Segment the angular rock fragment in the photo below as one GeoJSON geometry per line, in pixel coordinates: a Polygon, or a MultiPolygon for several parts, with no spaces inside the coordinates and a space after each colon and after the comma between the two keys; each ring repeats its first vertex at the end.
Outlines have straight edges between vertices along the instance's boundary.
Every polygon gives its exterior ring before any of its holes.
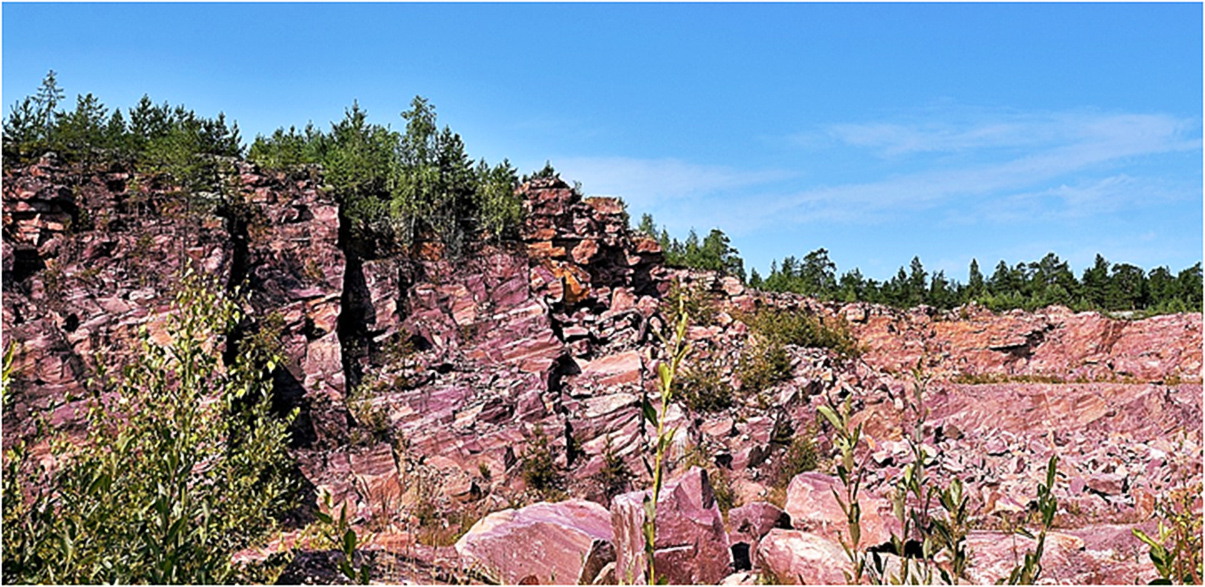
{"type": "Polygon", "coordinates": [[[598,504],[580,499],[554,503],[542,502],[516,510],[510,509],[493,513],[478,521],[454,546],[467,565],[506,584],[590,584],[605,565],[614,560],[610,513],[598,504]]]}
{"type": "MultiPolygon", "coordinates": [[[[848,540],[848,521],[834,494],[834,490],[844,498],[845,492],[843,484],[835,477],[814,472],[807,472],[794,477],[788,487],[785,511],[790,517],[795,528],[808,531],[836,541],[848,540]]],[[[859,497],[861,508],[861,536],[859,541],[860,549],[890,543],[892,518],[884,519],[879,510],[890,511],[888,503],[884,499],[874,497],[863,491],[859,497]]]]}
{"type": "Polygon", "coordinates": [[[772,581],[779,584],[820,584],[837,585],[846,583],[845,573],[853,570],[848,557],[838,543],[815,534],[798,530],[775,529],[771,530],[760,542],[757,552],[757,568],[772,581]]]}
{"type": "MultiPolygon", "coordinates": [[[[727,533],[706,470],[693,466],[685,474],[663,486],[660,499],[656,505],[656,539],[654,555],[656,573],[671,584],[715,584],[732,572],[731,555],[727,533]]],[[[612,517],[615,534],[617,580],[629,584],[646,582],[643,528],[645,517],[643,502],[649,491],[639,491],[619,495],[612,502],[612,517]]]]}

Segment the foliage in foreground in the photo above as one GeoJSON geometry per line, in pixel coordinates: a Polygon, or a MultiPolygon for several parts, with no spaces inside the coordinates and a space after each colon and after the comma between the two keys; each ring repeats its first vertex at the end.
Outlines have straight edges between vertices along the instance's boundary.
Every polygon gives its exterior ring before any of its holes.
{"type": "Polygon", "coordinates": [[[235,364],[223,367],[220,355],[225,333],[243,317],[237,305],[215,284],[188,271],[167,318],[168,346],[154,343],[144,327],[138,360],[117,377],[99,376],[85,419],[87,430],[84,439],[50,438],[58,466],[52,470],[38,469],[19,447],[5,455],[3,580],[7,583],[183,583],[208,584],[247,580],[246,569],[231,561],[231,555],[264,537],[292,497],[291,461],[286,452],[288,421],[271,414],[271,386],[266,377],[280,361],[275,349],[241,344],[235,364]]]}
{"type": "Polygon", "coordinates": [[[1175,489],[1157,503],[1158,526],[1154,537],[1137,528],[1132,528],[1132,533],[1149,547],[1149,557],[1161,577],[1152,584],[1175,584],[1200,585],[1203,579],[1202,538],[1202,518],[1194,512],[1194,501],[1202,498],[1202,485],[1199,481],[1194,484],[1175,489]]]}
{"type": "MultiPolygon", "coordinates": [[[[652,488],[644,497],[642,505],[644,516],[643,529],[645,566],[642,574],[649,584],[658,584],[654,557],[656,540],[656,509],[663,483],[663,476],[670,446],[678,427],[667,429],[666,425],[669,408],[674,398],[675,384],[674,380],[684,360],[690,351],[690,345],[686,341],[686,334],[689,322],[689,316],[685,308],[685,300],[680,297],[675,322],[666,326],[671,333],[669,338],[658,332],[668,354],[668,361],[659,362],[657,385],[660,397],[660,412],[655,408],[647,395],[641,399],[642,418],[655,428],[651,450],[653,460],[651,464],[646,457],[644,464],[652,479],[652,488]]],[[[616,569],[629,578],[640,574],[634,569],[616,569]]]]}
{"type": "MultiPolygon", "coordinates": [[[[841,534],[841,543],[853,567],[845,576],[850,584],[859,584],[868,579],[874,584],[957,584],[967,579],[965,571],[974,554],[965,547],[968,528],[968,498],[958,477],[943,487],[926,475],[926,469],[939,458],[929,453],[921,441],[928,411],[924,404],[928,378],[918,368],[914,370],[913,396],[905,400],[905,426],[911,424],[911,430],[905,430],[912,461],[905,466],[897,483],[893,510],[903,530],[901,535],[891,534],[893,552],[900,557],[898,565],[890,565],[876,552],[870,552],[862,541],[861,507],[858,496],[868,471],[865,450],[859,451],[863,429],[862,424],[852,425],[852,395],[839,405],[830,398],[828,405],[818,407],[819,414],[834,430],[833,443],[839,454],[835,469],[842,483],[843,494],[834,489],[834,496],[846,517],[847,527],[841,534]],[[919,552],[908,548],[907,541],[918,538],[919,552]]],[[[1036,537],[1023,525],[1017,525],[1015,532],[1037,540],[1034,549],[1024,553],[1023,557],[999,583],[1014,584],[1033,584],[1041,578],[1045,541],[1058,509],[1053,490],[1057,477],[1058,456],[1054,454],[1047,464],[1045,481],[1038,484],[1035,513],[1039,516],[1039,532],[1036,537]]]]}

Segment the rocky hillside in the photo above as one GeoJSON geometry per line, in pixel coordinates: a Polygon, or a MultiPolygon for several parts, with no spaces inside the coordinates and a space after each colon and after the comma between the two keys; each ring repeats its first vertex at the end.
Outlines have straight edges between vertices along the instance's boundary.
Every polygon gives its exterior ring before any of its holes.
{"type": "MultiPolygon", "coordinates": [[[[694,313],[684,395],[721,394],[715,401],[670,406],[667,427],[674,430],[667,486],[658,505],[657,567],[674,583],[782,581],[843,582],[845,517],[833,498],[835,430],[816,415],[818,406],[849,400],[866,436],[857,454],[868,470],[862,490],[863,546],[883,546],[901,532],[889,498],[911,456],[912,394],[923,383],[926,414],[919,430],[934,483],[962,480],[968,497],[972,559],[966,578],[978,582],[1004,577],[1034,540],[1008,533],[1031,507],[1050,456],[1058,455],[1058,519],[1046,546],[1043,576],[1062,582],[1145,582],[1157,576],[1131,527],[1153,529],[1156,506],[1171,488],[1201,484],[1202,315],[1184,313],[1128,322],[1060,309],[998,315],[973,306],[947,313],[822,303],[796,296],[749,291],[735,278],[666,268],[657,241],[630,231],[621,201],[583,197],[558,179],[534,180],[520,187],[526,213],[519,242],[483,246],[460,260],[429,244],[407,254],[368,256],[348,245],[339,209],[316,175],[271,174],[238,162],[239,207],[206,207],[118,167],[86,175],[48,159],[5,175],[3,191],[3,328],[5,343],[16,342],[17,403],[4,417],[4,446],[31,433],[29,413],[59,400],[83,397],[98,360],[114,367],[128,361],[140,326],[161,337],[175,277],[188,264],[246,289],[256,326],[277,328],[288,361],[273,374],[280,410],[298,409],[291,449],[311,494],[327,492],[350,508],[381,580],[425,582],[463,580],[556,583],[640,580],[642,500],[651,432],[641,415],[641,399],[655,393],[670,298],[688,296],[694,313]],[[747,351],[763,341],[756,317],[770,308],[810,317],[857,340],[855,352],[784,344],[778,377],[755,387],[747,351]]],[[[299,521],[249,558],[296,548],[283,582],[335,580],[331,553],[308,550],[299,521]]],[[[52,415],[50,423],[67,431],[79,426],[70,400],[52,415]]]]}

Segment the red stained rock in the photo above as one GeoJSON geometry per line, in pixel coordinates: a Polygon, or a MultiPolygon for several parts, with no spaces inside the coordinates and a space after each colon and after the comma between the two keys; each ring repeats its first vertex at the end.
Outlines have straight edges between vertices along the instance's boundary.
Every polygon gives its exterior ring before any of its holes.
{"type": "Polygon", "coordinates": [[[1015,311],[997,315],[978,307],[961,308],[951,319],[934,321],[927,312],[909,312],[862,304],[847,306],[853,333],[869,348],[864,357],[872,365],[897,372],[915,364],[925,348],[941,348],[943,352],[937,370],[947,375],[966,374],[1002,374],[1052,377],[1070,380],[1113,380],[1128,377],[1144,381],[1158,381],[1170,376],[1198,379],[1201,371],[1202,325],[1200,313],[1167,315],[1134,321],[1108,319],[1094,312],[1071,313],[1064,308],[1053,307],[1037,313],[1015,311]]]}
{"type": "Polygon", "coordinates": [[[594,239],[584,239],[576,246],[572,250],[571,254],[573,259],[576,263],[585,265],[591,263],[595,258],[599,251],[598,242],[594,239]]]}
{"type": "Polygon", "coordinates": [[[1092,474],[1084,480],[1088,489],[1103,495],[1120,495],[1123,491],[1126,485],[1126,480],[1124,476],[1110,473],[1092,474]]]}
{"type": "MultiPolygon", "coordinates": [[[[1017,535],[992,532],[972,532],[967,537],[967,548],[973,555],[967,570],[967,578],[974,584],[992,584],[1003,578],[1007,578],[1012,570],[1023,561],[1025,553],[1036,549],[1036,540],[1017,535]]],[[[1047,535],[1042,560],[1042,579],[1053,579],[1062,584],[1075,576],[1077,570],[1091,565],[1090,554],[1084,552],[1085,544],[1083,539],[1067,534],[1053,532],[1047,535]]]]}
{"type": "Polygon", "coordinates": [[[631,288],[622,287],[624,288],[616,288],[612,293],[609,311],[619,312],[631,309],[636,306],[636,299],[634,293],[631,288]]]}
{"type": "Polygon", "coordinates": [[[634,237],[635,251],[639,254],[658,254],[662,252],[658,241],[654,238],[644,235],[638,235],[634,237]]]}
{"type": "Polygon", "coordinates": [[[591,197],[584,200],[588,205],[601,215],[620,215],[624,213],[626,208],[622,200],[617,198],[605,197],[591,197]]]}

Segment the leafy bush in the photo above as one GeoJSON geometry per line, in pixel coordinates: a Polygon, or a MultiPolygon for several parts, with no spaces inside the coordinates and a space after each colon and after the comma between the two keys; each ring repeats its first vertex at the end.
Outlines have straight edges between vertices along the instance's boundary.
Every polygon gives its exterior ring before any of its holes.
{"type": "Polygon", "coordinates": [[[835,351],[841,358],[850,358],[858,356],[862,352],[856,340],[841,319],[829,319],[800,312],[770,307],[763,307],[751,315],[740,316],[753,332],[774,345],[793,345],[802,347],[825,348],[835,351]]]}
{"type": "Polygon", "coordinates": [[[847,359],[858,355],[863,351],[843,322],[826,320],[800,312],[768,307],[764,307],[751,314],[737,316],[751,328],[750,340],[742,352],[737,368],[743,390],[757,392],[768,388],[790,377],[791,360],[784,347],[788,345],[831,349],[841,358],[847,359]]]}
{"type": "Polygon", "coordinates": [[[1138,528],[1132,528],[1133,534],[1149,546],[1149,556],[1160,576],[1159,583],[1195,585],[1201,584],[1203,575],[1202,550],[1202,518],[1193,512],[1194,500],[1200,500],[1202,485],[1199,481],[1194,484],[1171,491],[1157,503],[1156,512],[1158,520],[1156,535],[1152,537],[1138,528]]]}
{"type": "Polygon", "coordinates": [[[38,471],[21,459],[20,448],[6,455],[3,572],[5,582],[86,583],[219,583],[239,580],[243,569],[231,562],[231,554],[262,539],[287,505],[293,489],[288,475],[293,466],[286,452],[288,421],[271,414],[271,387],[264,375],[274,369],[280,360],[271,350],[241,344],[235,364],[223,367],[218,351],[224,335],[242,316],[235,302],[221,293],[220,286],[187,271],[168,318],[169,346],[156,345],[144,328],[139,357],[118,379],[101,374],[87,416],[87,433],[83,443],[60,438],[52,445],[61,466],[51,471],[38,471]]]}
{"type": "Polygon", "coordinates": [[[756,393],[769,388],[778,383],[789,379],[791,372],[791,360],[783,345],[761,339],[755,339],[743,349],[737,365],[737,374],[741,382],[741,391],[756,393]]]}
{"type": "Polygon", "coordinates": [[[322,495],[324,507],[315,512],[317,520],[317,529],[326,546],[335,548],[341,556],[338,562],[338,569],[351,584],[369,585],[374,561],[371,554],[356,567],[355,560],[360,537],[352,527],[347,515],[348,505],[346,501],[342,503],[337,517],[331,514],[334,510],[329,492],[324,491],[322,495]]]}
{"type": "Polygon", "coordinates": [[[785,489],[790,483],[793,478],[802,473],[816,470],[819,464],[819,455],[812,436],[813,431],[809,430],[794,435],[789,446],[780,458],[771,474],[771,487],[785,489]]]}
{"type": "Polygon", "coordinates": [[[607,437],[602,454],[603,466],[593,477],[594,481],[601,487],[603,494],[608,501],[618,495],[631,489],[631,482],[634,476],[632,472],[623,461],[615,452],[610,441],[610,437],[607,437]]]}
{"type": "Polygon", "coordinates": [[[355,420],[356,426],[352,431],[352,436],[351,440],[353,444],[363,445],[389,441],[393,438],[392,424],[387,409],[373,402],[374,392],[377,386],[375,380],[366,380],[351,388],[345,399],[347,408],[355,420]]]}

